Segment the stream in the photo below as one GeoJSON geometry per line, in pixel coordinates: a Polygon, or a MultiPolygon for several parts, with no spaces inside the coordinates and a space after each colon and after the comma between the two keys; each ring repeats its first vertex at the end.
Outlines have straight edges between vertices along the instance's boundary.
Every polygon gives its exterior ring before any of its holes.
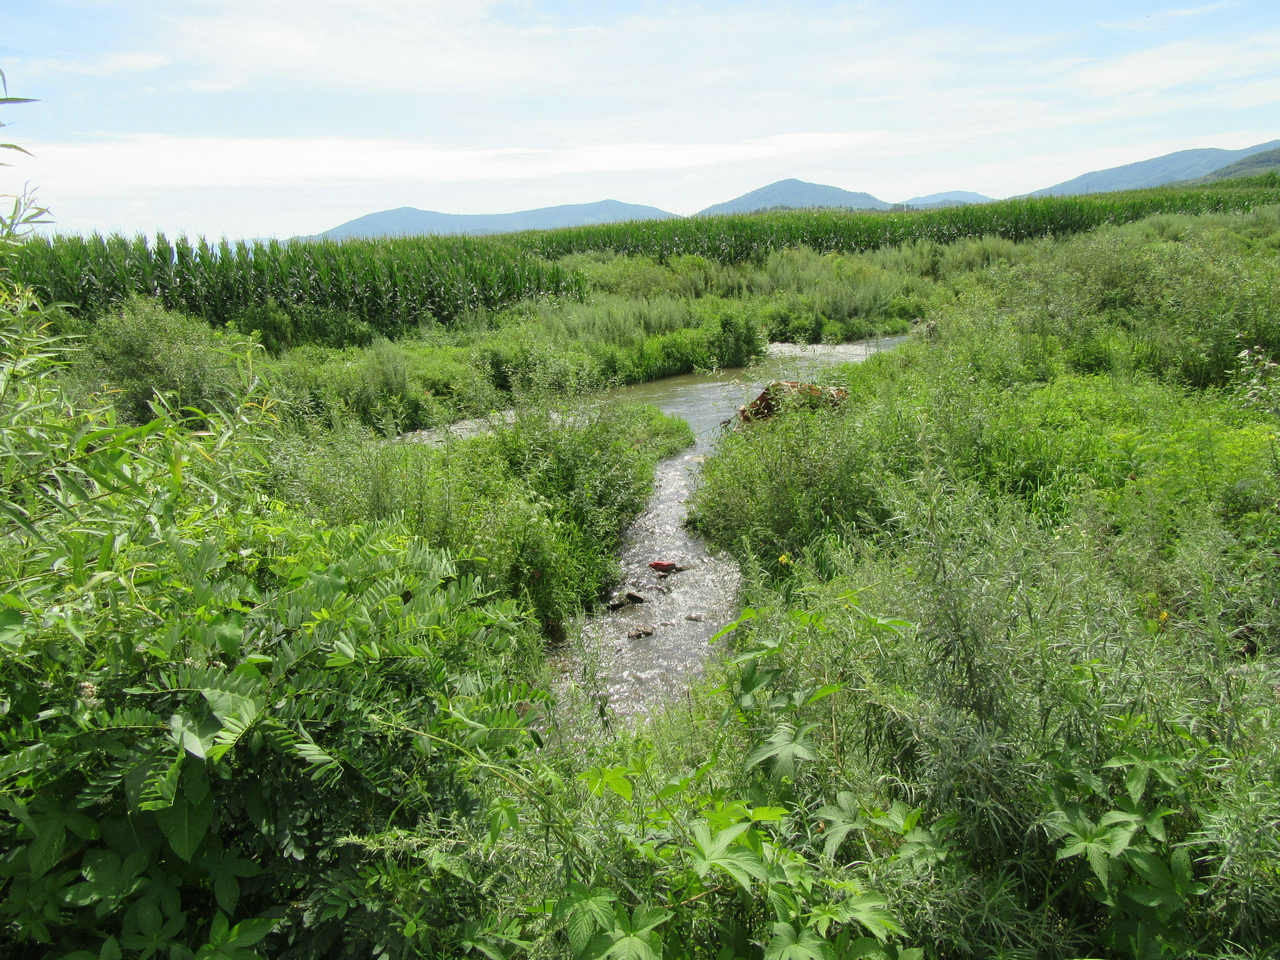
{"type": "Polygon", "coordinates": [[[594,665],[599,694],[607,697],[607,706],[623,717],[646,713],[657,703],[680,695],[701,671],[709,652],[708,640],[738,615],[738,595],[741,577],[737,562],[725,553],[712,554],[700,538],[685,529],[686,505],[699,465],[710,450],[725,421],[773,380],[820,382],[823,369],[868,358],[872,353],[898,345],[903,336],[851,344],[804,346],[771,343],[767,358],[749,368],[673,377],[623,388],[617,394],[622,399],[651,404],[688,422],[696,437],[695,445],[656,466],[654,493],[645,511],[626,529],[619,552],[621,579],[610,599],[610,607],[580,621],[581,646],[572,644],[562,652],[561,673],[579,679],[585,662],[594,665]],[[664,575],[648,567],[651,561],[668,561],[682,569],[664,575]]]}

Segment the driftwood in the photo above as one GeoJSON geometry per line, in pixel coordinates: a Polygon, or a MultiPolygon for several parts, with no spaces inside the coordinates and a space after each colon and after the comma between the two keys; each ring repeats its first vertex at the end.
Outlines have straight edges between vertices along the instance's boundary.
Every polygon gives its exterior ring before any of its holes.
{"type": "Polygon", "coordinates": [[[779,411],[786,402],[797,400],[823,404],[832,407],[838,406],[848,399],[848,390],[841,388],[791,381],[773,381],[751,402],[738,408],[737,417],[740,422],[752,422],[767,419],[779,411]]]}

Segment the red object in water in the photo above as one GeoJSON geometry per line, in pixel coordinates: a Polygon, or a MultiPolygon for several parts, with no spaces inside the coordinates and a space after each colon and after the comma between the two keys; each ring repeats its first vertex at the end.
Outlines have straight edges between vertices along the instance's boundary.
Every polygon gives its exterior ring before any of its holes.
{"type": "Polygon", "coordinates": [[[676,572],[682,569],[678,564],[670,561],[654,561],[649,563],[649,567],[654,570],[663,573],[669,573],[676,572]]]}

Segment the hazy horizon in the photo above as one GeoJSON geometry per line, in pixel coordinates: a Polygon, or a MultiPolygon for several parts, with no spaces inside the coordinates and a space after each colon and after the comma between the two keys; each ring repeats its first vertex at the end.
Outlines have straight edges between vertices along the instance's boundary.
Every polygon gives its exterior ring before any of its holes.
{"type": "Polygon", "coordinates": [[[372,212],[404,207],[458,214],[502,213],[611,199],[687,215],[781,179],[794,178],[871,194],[890,203],[950,191],[971,191],[999,199],[1047,187],[1085,173],[1197,147],[1239,149],[1274,139],[1280,91],[1280,14],[1258,2],[1225,2],[1184,8],[1153,4],[1080,3],[1070,10],[990,2],[960,8],[940,3],[664,3],[476,2],[468,5],[382,0],[355,6],[324,0],[196,0],[176,8],[151,0],[12,0],[0,16],[0,61],[11,95],[40,98],[41,103],[4,108],[5,138],[32,151],[0,169],[0,193],[14,193],[30,182],[66,231],[113,230],[241,236],[312,235],[372,212]]]}

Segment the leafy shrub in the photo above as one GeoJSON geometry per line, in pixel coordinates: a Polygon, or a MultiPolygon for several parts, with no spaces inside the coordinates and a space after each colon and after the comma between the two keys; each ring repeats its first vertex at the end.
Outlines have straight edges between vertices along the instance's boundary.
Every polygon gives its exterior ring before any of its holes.
{"type": "Polygon", "coordinates": [[[747,563],[751,609],[721,684],[734,716],[780,749],[801,739],[807,762],[788,774],[797,807],[819,808],[838,857],[849,836],[861,845],[843,854],[850,870],[877,861],[876,881],[910,941],[930,943],[940,956],[1264,956],[1272,948],[1280,886],[1264,864],[1280,840],[1275,817],[1258,815],[1276,777],[1277,603],[1275,419],[1251,398],[1266,395],[1266,360],[1239,356],[1233,392],[1188,387],[1223,383],[1221,350],[1269,325],[1270,305],[1254,293],[1272,282],[1261,262],[1232,260],[1227,239],[1195,223],[1046,245],[1041,258],[962,281],[957,304],[939,303],[934,334],[844,372],[851,400],[838,412],[792,410],[725,437],[707,463],[692,506],[696,526],[747,563]],[[898,828],[904,840],[888,861],[875,848],[874,827],[898,828]],[[867,609],[892,610],[892,621],[869,616],[867,609]],[[1095,346],[1077,350],[1083,331],[1095,346]]]}
{"type": "Polygon", "coordinates": [[[532,606],[546,629],[558,630],[576,609],[593,604],[615,575],[614,547],[625,525],[648,499],[654,463],[691,442],[686,423],[653,410],[622,405],[565,405],[539,393],[522,401],[510,422],[498,416],[489,424],[494,434],[435,446],[409,442],[387,444],[356,430],[304,434],[279,442],[272,451],[279,496],[333,525],[399,517],[415,535],[464,559],[463,571],[483,573],[495,588],[532,606]]]}
{"type": "Polygon", "coordinates": [[[368,346],[378,338],[378,333],[369,323],[346,311],[318,305],[304,304],[286,310],[269,297],[264,304],[254,304],[245,308],[235,323],[240,329],[254,333],[270,354],[277,355],[297,346],[308,345],[337,348],[353,346],[368,346]]]}
{"type": "Polygon", "coordinates": [[[153,405],[160,396],[177,408],[192,408],[206,413],[231,403],[241,386],[241,368],[248,360],[252,346],[245,341],[217,333],[201,320],[168,311],[152,300],[135,299],[126,304],[122,312],[99,323],[87,341],[81,374],[113,388],[116,409],[127,422],[138,424],[149,422],[158,415],[153,405]]]}

